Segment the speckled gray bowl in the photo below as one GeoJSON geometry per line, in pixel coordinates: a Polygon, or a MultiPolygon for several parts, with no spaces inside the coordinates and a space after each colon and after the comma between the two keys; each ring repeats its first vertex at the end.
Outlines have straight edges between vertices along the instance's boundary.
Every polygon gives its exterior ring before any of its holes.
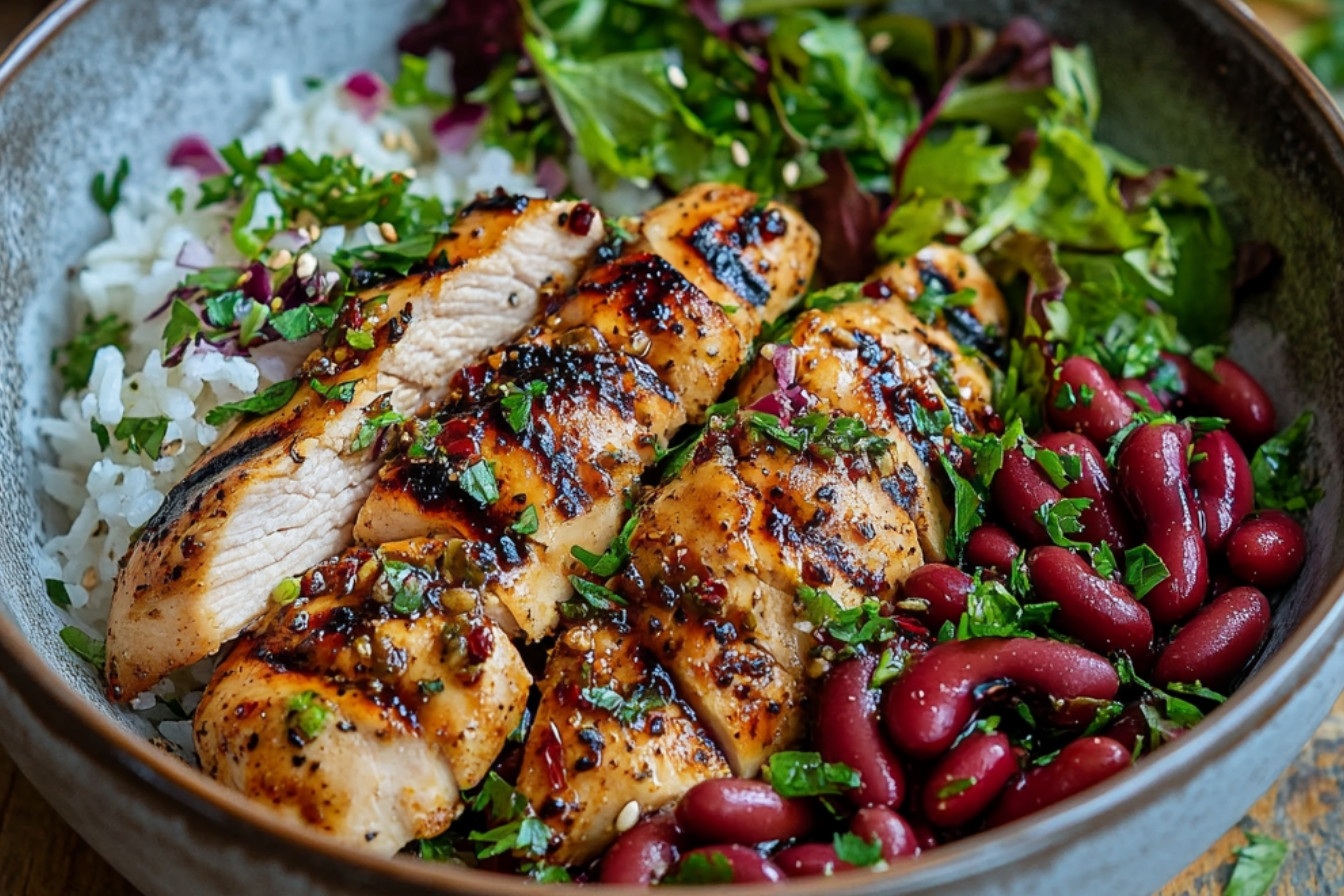
{"type": "MultiPolygon", "coordinates": [[[[35,415],[57,397],[45,358],[67,333],[66,269],[97,239],[105,223],[86,197],[91,176],[124,153],[139,177],[153,175],[176,135],[195,130],[225,141],[261,110],[271,74],[328,75],[358,65],[391,66],[394,35],[426,5],[420,0],[223,0],[208,5],[160,0],[74,0],[53,10],[0,61],[0,319],[0,360],[6,372],[0,390],[0,527],[0,739],[45,796],[112,863],[147,894],[321,894],[536,893],[525,882],[414,862],[376,860],[281,823],[146,743],[134,719],[104,704],[94,674],[65,651],[32,559],[44,521],[32,448],[35,415]]],[[[1240,7],[1226,0],[929,2],[922,11],[945,17],[960,12],[994,24],[1016,14],[1036,14],[1054,32],[1093,44],[1106,90],[1105,136],[1138,157],[1191,164],[1217,172],[1238,197],[1229,211],[1239,237],[1272,241],[1287,258],[1276,288],[1243,308],[1233,352],[1271,389],[1284,420],[1308,405],[1317,410],[1326,498],[1310,519],[1311,563],[1278,609],[1271,646],[1249,683],[1191,735],[1093,792],[1006,829],[951,846],[880,876],[859,874],[797,885],[787,892],[942,894],[1144,894],[1161,885],[1229,828],[1282,771],[1322,719],[1344,682],[1340,447],[1344,442],[1344,265],[1344,130],[1328,98],[1240,7]]]]}

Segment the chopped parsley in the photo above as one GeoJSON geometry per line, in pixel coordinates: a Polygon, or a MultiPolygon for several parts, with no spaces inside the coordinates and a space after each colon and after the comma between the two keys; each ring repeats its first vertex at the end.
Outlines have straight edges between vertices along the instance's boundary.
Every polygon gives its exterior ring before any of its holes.
{"type": "Polygon", "coordinates": [[[535,534],[539,527],[539,517],[535,504],[529,504],[520,514],[517,520],[508,527],[511,531],[524,536],[535,534]]]}
{"type": "Polygon", "coordinates": [[[972,776],[970,777],[954,779],[939,789],[936,793],[937,799],[944,800],[965,792],[978,783],[976,777],[972,776]]]}
{"type": "Polygon", "coordinates": [[[888,440],[873,433],[863,421],[853,417],[814,412],[794,417],[786,426],[778,416],[758,411],[748,413],[745,423],[749,430],[767,437],[796,452],[811,451],[821,457],[830,458],[840,453],[876,456],[886,451],[890,444],[888,440]]]}
{"type": "Polygon", "coordinates": [[[552,832],[548,825],[538,818],[529,816],[513,820],[484,831],[472,831],[469,835],[470,840],[480,845],[476,857],[484,859],[508,853],[540,857],[544,856],[548,849],[552,832]]]}
{"type": "Polygon", "coordinates": [[[1256,507],[1279,509],[1295,512],[1308,510],[1322,498],[1323,492],[1306,470],[1306,461],[1310,439],[1310,429],[1315,417],[1311,412],[1304,412],[1287,428],[1260,446],[1251,460],[1251,471],[1255,486],[1256,507]]]}
{"type": "Polygon", "coordinates": [[[593,575],[603,578],[607,578],[615,574],[621,567],[629,556],[629,542],[638,523],[638,516],[632,515],[626,520],[617,536],[603,554],[599,555],[576,545],[571,547],[571,555],[582,563],[593,575]]]}
{"type": "Polygon", "coordinates": [[[1288,847],[1286,841],[1247,832],[1247,844],[1235,850],[1237,860],[1230,880],[1223,896],[1263,896],[1268,893],[1286,858],[1288,847]]]}
{"type": "Polygon", "coordinates": [[[113,313],[97,318],[86,312],[79,330],[69,342],[52,352],[51,361],[56,367],[66,391],[81,389],[88,385],[97,351],[106,346],[114,346],[124,353],[129,345],[130,324],[113,313]]]}
{"type": "Polygon", "coordinates": [[[499,499],[498,484],[495,475],[493,462],[482,459],[470,465],[461,472],[458,478],[458,485],[468,495],[484,507],[491,505],[499,499]]]}
{"type": "Polygon", "coordinates": [[[106,665],[107,655],[105,641],[90,636],[82,630],[74,626],[65,626],[60,631],[59,635],[61,639],[69,649],[82,659],[101,669],[106,665]]]}
{"type": "Polygon", "coordinates": [[[576,598],[566,601],[560,608],[562,613],[569,619],[574,620],[590,618],[594,612],[601,613],[610,612],[627,605],[625,599],[608,588],[575,575],[570,575],[569,580],[576,593],[576,598]]]}
{"type": "Polygon", "coordinates": [[[96,173],[92,181],[90,191],[94,202],[104,213],[109,215],[121,201],[121,193],[123,185],[130,172],[130,166],[127,158],[123,156],[119,159],[116,169],[110,176],[103,172],[96,173]]]}
{"type": "Polygon", "coordinates": [[[390,398],[385,394],[379,400],[365,408],[363,416],[347,449],[347,453],[353,454],[366,449],[374,443],[378,436],[385,428],[405,422],[405,416],[391,409],[390,398]]]}
{"type": "Polygon", "coordinates": [[[762,776],[779,795],[786,797],[806,797],[841,794],[861,785],[861,779],[858,771],[843,763],[824,762],[819,753],[799,751],[782,751],[772,755],[762,770],[762,776]]]}
{"type": "Polygon", "coordinates": [[[1048,631],[1049,621],[1059,604],[1053,602],[1023,603],[998,581],[983,578],[978,571],[973,578],[973,586],[967,597],[967,609],[957,624],[955,637],[960,640],[982,637],[1035,637],[1048,631]]]}
{"type": "Polygon", "coordinates": [[[883,845],[880,839],[875,837],[872,841],[867,841],[858,835],[847,831],[835,833],[832,842],[839,860],[857,867],[870,867],[882,861],[883,845]]]}
{"type": "Polygon", "coordinates": [[[1170,573],[1162,560],[1150,546],[1142,544],[1125,551],[1125,562],[1124,583],[1133,590],[1136,599],[1142,600],[1149,592],[1168,577],[1170,573]]]}
{"type": "Polygon", "coordinates": [[[412,564],[387,558],[382,558],[383,578],[387,585],[390,595],[389,605],[394,612],[404,616],[414,614],[422,608],[424,602],[425,580],[425,572],[412,564]]]}
{"type": "Polygon", "coordinates": [[[722,853],[711,851],[705,852],[695,852],[684,857],[673,871],[660,879],[659,885],[702,885],[718,883],[730,883],[734,881],[732,865],[722,853]]]}
{"type": "Polygon", "coordinates": [[[612,714],[624,726],[634,726],[651,711],[667,705],[667,698],[655,687],[642,685],[635,688],[629,696],[625,697],[609,686],[583,688],[580,693],[581,698],[596,707],[612,714]]]}
{"type": "Polygon", "coordinates": [[[529,425],[534,397],[541,397],[547,392],[548,384],[542,380],[534,380],[522,386],[513,388],[500,399],[500,406],[511,429],[516,433],[522,433],[529,425]]]}
{"type": "Polygon", "coordinates": [[[271,413],[285,406],[297,391],[300,381],[296,378],[275,383],[255,395],[239,401],[219,405],[209,411],[206,416],[206,423],[212,426],[218,426],[236,416],[244,415],[255,416],[271,413]]]}
{"type": "Polygon", "coordinates": [[[1079,518],[1081,512],[1091,506],[1092,500],[1088,498],[1065,498],[1058,501],[1044,504],[1038,508],[1035,515],[1054,544],[1061,547],[1087,549],[1091,545],[1068,537],[1082,531],[1083,526],[1079,518]]]}
{"type": "Polygon", "coordinates": [[[347,405],[353,399],[357,384],[357,380],[351,380],[334,384],[329,386],[312,377],[309,381],[310,388],[325,400],[336,400],[347,405]]]}

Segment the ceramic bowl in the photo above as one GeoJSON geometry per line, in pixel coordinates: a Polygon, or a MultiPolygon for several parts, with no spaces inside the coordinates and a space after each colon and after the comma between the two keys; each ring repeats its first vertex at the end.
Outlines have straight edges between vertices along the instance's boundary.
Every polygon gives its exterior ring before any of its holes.
{"type": "MultiPolygon", "coordinates": [[[[412,861],[375,859],[290,827],[150,745],[133,717],[106,704],[92,670],[72,657],[57,638],[60,624],[33,563],[46,509],[37,493],[35,415],[57,397],[46,356],[68,335],[67,270],[106,226],[86,197],[91,176],[125,154],[139,177],[153,177],[175,137],[196,130],[222,143],[261,111],[272,73],[327,76],[356,67],[392,67],[395,34],[426,7],[422,0],[217,0],[209,5],[148,0],[75,0],[55,6],[0,62],[0,383],[0,545],[0,738],[23,770],[69,822],[145,894],[323,894],[536,893],[525,881],[412,861]]],[[[1344,229],[1344,129],[1327,95],[1239,6],[1227,0],[931,1],[897,6],[942,17],[963,14],[994,25],[1020,14],[1036,15],[1054,33],[1093,45],[1105,90],[1104,137],[1139,158],[1186,163],[1215,172],[1229,189],[1229,218],[1238,238],[1271,241],[1285,256],[1277,284],[1242,307],[1232,353],[1268,386],[1285,421],[1307,406],[1316,410],[1325,498],[1310,518],[1311,562],[1278,608],[1270,645],[1246,686],[1191,734],[1099,788],[1008,828],[952,845],[881,875],[844,875],[771,892],[856,894],[1147,893],[1161,885],[1229,828],[1282,771],[1321,721],[1344,682],[1344,601],[1340,601],[1344,495],[1338,457],[1344,434],[1344,229]]]]}

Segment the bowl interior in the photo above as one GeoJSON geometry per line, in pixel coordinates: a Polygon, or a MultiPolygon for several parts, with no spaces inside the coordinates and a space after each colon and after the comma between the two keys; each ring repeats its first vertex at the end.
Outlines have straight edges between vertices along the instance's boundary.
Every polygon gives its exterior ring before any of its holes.
{"type": "MultiPolygon", "coordinates": [[[[70,333],[68,269],[106,230],[106,222],[87,196],[90,179],[126,155],[136,181],[152,183],[172,142],[186,132],[201,132],[218,144],[244,129],[264,106],[273,75],[328,77],[358,66],[391,71],[397,31],[426,9],[421,0],[322,0],[221,0],[210,5],[160,3],[155,0],[88,0],[68,4],[56,17],[74,17],[67,27],[42,31],[43,50],[0,65],[0,132],[5,135],[0,184],[0,314],[11,325],[0,329],[0,452],[12,459],[0,467],[0,573],[8,584],[0,595],[0,609],[59,678],[86,699],[85,706],[142,736],[151,731],[137,716],[103,701],[99,677],[65,648],[58,635],[64,619],[45,597],[38,557],[41,539],[62,523],[38,489],[49,450],[37,435],[37,422],[60,396],[47,358],[70,333]]],[[[1232,354],[1259,378],[1276,400],[1282,425],[1308,407],[1317,414],[1315,465],[1327,494],[1307,524],[1312,553],[1302,579],[1279,601],[1268,655],[1299,633],[1309,614],[1338,596],[1329,591],[1344,562],[1344,488],[1336,447],[1344,440],[1344,317],[1333,312],[1344,297],[1344,153],[1317,95],[1288,78],[1279,56],[1235,26],[1232,6],[1207,0],[1135,0],[1129,3],[928,0],[895,6],[942,19],[960,15],[995,25],[1019,14],[1034,14],[1052,31],[1093,46],[1104,90],[1103,136],[1144,161],[1181,163],[1215,172],[1235,237],[1269,242],[1283,254],[1282,271],[1271,287],[1247,298],[1237,322],[1232,354]]]]}

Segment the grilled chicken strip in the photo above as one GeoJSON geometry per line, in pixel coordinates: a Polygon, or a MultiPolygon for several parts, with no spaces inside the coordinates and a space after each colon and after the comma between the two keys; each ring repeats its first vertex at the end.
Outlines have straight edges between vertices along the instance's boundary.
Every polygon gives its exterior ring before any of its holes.
{"type": "MultiPolygon", "coordinates": [[[[906,305],[931,289],[945,297],[964,287],[975,289],[973,309],[991,315],[1003,302],[991,281],[967,276],[979,269],[974,260],[948,249],[922,269],[950,282],[909,278],[920,268],[897,264],[878,271],[853,302],[803,312],[784,345],[766,347],[739,387],[743,403],[760,402],[737,417],[712,420],[686,465],[639,508],[626,565],[608,585],[627,602],[631,629],[721,747],[734,774],[753,777],[771,753],[793,746],[803,736],[813,613],[819,608],[850,609],[870,598],[891,599],[905,576],[931,557],[941,557],[948,511],[929,469],[942,453],[954,451],[949,432],[979,432],[991,419],[987,371],[938,324],[922,322],[906,305]],[[797,399],[805,399],[811,413],[796,422],[786,419],[797,399]],[[827,426],[800,450],[797,434],[827,426]]],[[[562,837],[556,855],[568,860],[590,856],[614,839],[613,814],[632,800],[645,812],[658,809],[710,774],[691,766],[654,796],[634,784],[651,760],[648,743],[602,753],[603,786],[585,790],[539,773],[567,729],[532,729],[519,787],[562,837]]],[[[542,681],[543,704],[581,730],[602,713],[571,694],[573,676],[562,663],[542,681]]]]}
{"type": "Polygon", "coordinates": [[[594,856],[616,836],[615,821],[623,812],[646,813],[673,801],[698,781],[730,775],[728,765],[689,707],[680,701],[667,674],[631,632],[616,624],[591,622],[575,626],[560,635],[548,661],[544,679],[539,683],[542,696],[525,748],[517,788],[530,798],[537,814],[559,834],[559,844],[547,860],[567,864],[583,863],[594,856]],[[637,808],[625,809],[632,800],[637,808]]]}
{"type": "Polygon", "coordinates": [[[604,228],[595,214],[575,204],[497,196],[466,207],[430,257],[447,259],[429,272],[370,289],[346,307],[343,326],[372,337],[373,349],[356,348],[370,339],[342,340],[311,356],[301,371],[293,398],[279,410],[242,424],[203,457],[171,492],[132,547],[118,576],[109,620],[107,678],[112,699],[128,700],[173,670],[211,654],[262,614],[274,584],[347,546],[356,513],[372,487],[378,466],[372,434],[394,417],[442,400],[453,373],[484,349],[512,336],[534,318],[542,296],[570,285],[603,238],[604,228]]]}
{"type": "Polygon", "coordinates": [[[992,383],[982,360],[966,353],[947,329],[946,315],[960,308],[985,317],[984,333],[1007,321],[1002,295],[973,257],[952,248],[933,245],[908,261],[884,266],[864,285],[860,299],[802,313],[784,344],[763,350],[771,364],[757,363],[744,378],[737,392],[744,405],[752,405],[784,386],[800,389],[833,409],[862,421],[874,432],[892,442],[899,475],[886,479],[885,486],[915,518],[926,561],[942,560],[950,514],[932,470],[948,447],[946,428],[967,434],[984,428],[991,415],[992,383]],[[929,291],[948,296],[969,289],[973,304],[943,310],[944,323],[931,314],[928,323],[915,315],[908,305],[929,291]],[[781,370],[787,371],[789,382],[781,384],[781,370]]]}
{"type": "Polygon", "coordinates": [[[698,420],[740,366],[759,327],[792,304],[808,280],[818,250],[815,232],[792,211],[772,204],[760,209],[755,194],[730,185],[701,185],[646,214],[632,252],[587,273],[571,296],[519,345],[501,349],[457,378],[449,403],[433,422],[433,441],[386,464],[355,526],[356,539],[367,544],[416,536],[489,537],[521,522],[520,515],[533,506],[537,520],[522,556],[487,582],[495,619],[511,631],[535,640],[553,631],[559,622],[556,606],[571,594],[567,576],[584,570],[568,553],[574,545],[600,555],[621,529],[627,495],[656,452],[686,420],[698,420]],[[480,490],[484,470],[490,470],[489,487],[480,490]]]}
{"type": "Polygon", "coordinates": [[[435,836],[446,828],[462,809],[459,792],[478,784],[523,716],[531,680],[515,647],[482,611],[479,593],[464,581],[463,572],[479,561],[462,542],[415,541],[371,550],[353,549],[289,582],[293,602],[273,609],[260,634],[244,635],[221,665],[195,713],[195,739],[203,770],[253,799],[350,843],[390,856],[413,838],[435,836]]]}

